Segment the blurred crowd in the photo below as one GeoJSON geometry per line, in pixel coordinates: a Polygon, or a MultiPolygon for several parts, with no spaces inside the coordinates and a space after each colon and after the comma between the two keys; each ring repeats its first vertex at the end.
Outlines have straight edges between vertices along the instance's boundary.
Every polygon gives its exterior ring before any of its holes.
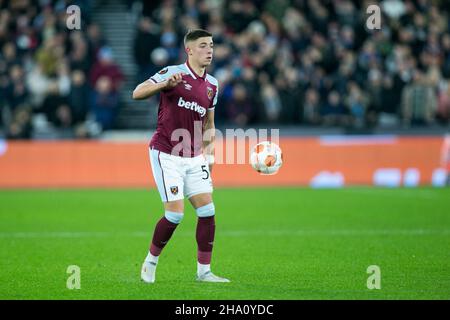
{"type": "MultiPolygon", "coordinates": [[[[128,5],[128,14],[138,8],[135,39],[124,39],[130,45],[138,71],[134,79],[136,84],[145,80],[166,65],[182,63],[186,58],[182,43],[187,29],[204,28],[213,33],[215,45],[214,61],[208,72],[220,80],[220,93],[216,115],[216,123],[241,127],[263,124],[282,124],[363,129],[375,127],[448,126],[450,117],[450,0],[382,0],[377,2],[381,10],[381,29],[369,30],[365,24],[370,15],[365,9],[375,1],[365,0],[167,0],[158,1],[119,0],[128,5]]],[[[104,0],[0,0],[0,131],[10,139],[30,138],[36,128],[43,132],[53,127],[71,137],[85,138],[116,126],[116,118],[122,103],[119,93],[123,88],[125,77],[99,26],[90,20],[95,10],[101,10],[104,0]],[[68,30],[66,8],[72,4],[78,5],[82,11],[81,30],[68,30]]]]}
{"type": "Polygon", "coordinates": [[[58,130],[62,136],[84,138],[114,126],[114,120],[120,102],[118,92],[124,77],[120,67],[114,62],[112,50],[106,44],[99,26],[91,22],[92,2],[88,0],[82,1],[20,0],[4,1],[0,0],[0,126],[8,139],[26,139],[32,137],[33,129],[39,129],[42,133],[53,129],[58,130]],[[66,8],[71,4],[79,5],[82,13],[81,30],[68,30],[66,8]]]}
{"type": "Polygon", "coordinates": [[[183,36],[188,29],[205,28],[214,34],[215,56],[210,72],[218,78],[220,85],[219,105],[216,109],[216,121],[239,126],[267,123],[321,126],[336,126],[348,128],[365,128],[389,126],[405,127],[438,124],[447,125],[450,117],[450,0],[384,0],[376,2],[381,9],[381,30],[369,30],[365,23],[370,16],[365,9],[375,1],[341,0],[167,0],[158,2],[143,1],[142,17],[139,21],[134,46],[135,59],[140,71],[136,81],[143,81],[164,65],[184,62],[185,56],[182,46],[183,36]]]}

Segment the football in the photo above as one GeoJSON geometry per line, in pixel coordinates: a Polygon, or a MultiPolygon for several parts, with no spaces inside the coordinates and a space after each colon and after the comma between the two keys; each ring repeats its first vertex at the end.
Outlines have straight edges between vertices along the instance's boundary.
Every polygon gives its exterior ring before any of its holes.
{"type": "Polygon", "coordinates": [[[283,161],[281,148],[276,144],[272,142],[268,141],[263,141],[254,146],[251,153],[250,158],[250,162],[253,168],[258,172],[264,175],[269,175],[276,174],[282,165],[283,161]]]}

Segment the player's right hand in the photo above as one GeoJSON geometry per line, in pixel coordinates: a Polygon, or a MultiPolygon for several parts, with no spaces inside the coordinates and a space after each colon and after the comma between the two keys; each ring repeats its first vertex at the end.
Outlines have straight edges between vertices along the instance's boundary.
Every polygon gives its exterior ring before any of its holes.
{"type": "Polygon", "coordinates": [[[170,89],[173,88],[181,82],[182,82],[182,75],[185,73],[177,73],[175,74],[174,74],[167,79],[166,88],[166,89],[170,89]]]}

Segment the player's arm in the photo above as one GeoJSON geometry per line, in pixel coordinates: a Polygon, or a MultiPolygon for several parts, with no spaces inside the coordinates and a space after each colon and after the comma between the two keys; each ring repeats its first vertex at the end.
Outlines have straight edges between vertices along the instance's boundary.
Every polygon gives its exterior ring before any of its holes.
{"type": "Polygon", "coordinates": [[[206,119],[204,124],[203,147],[203,152],[207,161],[209,165],[210,172],[212,171],[212,167],[214,163],[214,150],[215,134],[214,113],[214,109],[207,111],[206,115],[206,119]]]}
{"type": "Polygon", "coordinates": [[[134,90],[132,96],[136,100],[140,100],[148,98],[158,93],[163,90],[171,89],[177,85],[182,81],[182,77],[183,73],[177,73],[170,76],[167,80],[157,83],[152,82],[151,80],[147,80],[138,85],[134,90]]]}

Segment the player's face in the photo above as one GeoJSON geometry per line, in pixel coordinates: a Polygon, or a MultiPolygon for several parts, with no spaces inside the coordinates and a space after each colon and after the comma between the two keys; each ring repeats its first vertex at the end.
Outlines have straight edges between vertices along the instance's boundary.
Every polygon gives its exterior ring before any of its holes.
{"type": "Polygon", "coordinates": [[[210,65],[213,57],[213,42],[212,37],[203,37],[191,42],[188,46],[190,50],[189,54],[190,54],[192,59],[200,66],[206,66],[210,65]]]}

